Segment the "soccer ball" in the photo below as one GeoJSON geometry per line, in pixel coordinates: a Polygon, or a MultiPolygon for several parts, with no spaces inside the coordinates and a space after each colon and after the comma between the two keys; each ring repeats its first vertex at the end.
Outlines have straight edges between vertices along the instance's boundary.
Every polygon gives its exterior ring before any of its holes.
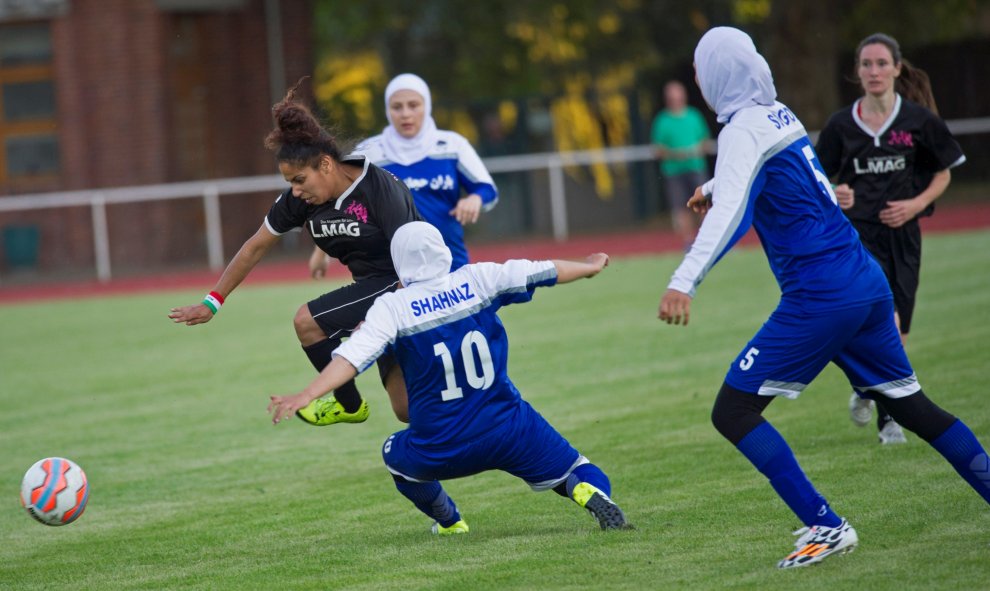
{"type": "Polygon", "coordinates": [[[77,464],[65,458],[51,457],[36,462],[26,473],[22,481],[21,492],[21,502],[29,514],[38,521],[46,525],[59,526],[71,523],[83,513],[88,499],[88,483],[85,473],[77,464]]]}

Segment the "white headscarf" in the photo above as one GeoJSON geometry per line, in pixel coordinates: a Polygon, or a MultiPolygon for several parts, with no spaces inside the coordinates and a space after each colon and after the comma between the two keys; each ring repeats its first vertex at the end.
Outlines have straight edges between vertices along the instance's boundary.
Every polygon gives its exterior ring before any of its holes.
{"type": "Polygon", "coordinates": [[[695,65],[700,88],[705,99],[716,113],[718,122],[727,123],[733,114],[745,107],[755,105],[771,105],[775,102],[776,94],[771,71],[765,59],[758,53],[752,40],[746,33],[732,27],[717,27],[709,30],[699,41],[694,53],[695,65]]]}
{"type": "Polygon", "coordinates": [[[446,276],[450,270],[452,256],[439,231],[431,224],[419,221],[403,224],[393,236],[390,246],[391,256],[399,278],[405,287],[416,283],[428,281],[446,276]]]}
{"type": "Polygon", "coordinates": [[[409,73],[405,73],[397,76],[391,80],[386,89],[385,94],[386,114],[390,124],[382,131],[384,153],[389,160],[401,165],[409,165],[424,159],[436,141],[436,134],[437,128],[434,120],[431,115],[432,108],[430,91],[425,81],[417,75],[409,73]],[[418,133],[413,138],[405,138],[394,127],[389,108],[389,101],[393,94],[401,90],[411,90],[417,93],[424,99],[424,117],[422,126],[418,133]]]}

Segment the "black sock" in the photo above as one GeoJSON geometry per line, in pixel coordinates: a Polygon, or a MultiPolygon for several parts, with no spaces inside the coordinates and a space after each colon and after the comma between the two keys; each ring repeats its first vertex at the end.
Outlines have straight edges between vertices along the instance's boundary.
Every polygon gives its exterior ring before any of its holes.
{"type": "MultiPolygon", "coordinates": [[[[320,372],[332,361],[332,353],[340,343],[340,340],[325,339],[308,346],[304,346],[303,349],[312,365],[320,372]]],[[[360,407],[362,399],[360,394],[353,379],[334,391],[335,398],[341,405],[346,413],[356,412],[360,407]]]]}
{"type": "Polygon", "coordinates": [[[886,424],[894,420],[878,398],[875,402],[877,411],[877,425],[878,431],[882,430],[886,424]]]}
{"type": "Polygon", "coordinates": [[[362,401],[361,395],[356,386],[355,382],[351,380],[335,390],[333,395],[343,408],[346,413],[354,413],[360,408],[362,401]]]}
{"type": "Polygon", "coordinates": [[[332,353],[340,344],[340,340],[324,339],[309,346],[303,346],[304,351],[311,363],[318,372],[322,371],[332,360],[332,353]]]}

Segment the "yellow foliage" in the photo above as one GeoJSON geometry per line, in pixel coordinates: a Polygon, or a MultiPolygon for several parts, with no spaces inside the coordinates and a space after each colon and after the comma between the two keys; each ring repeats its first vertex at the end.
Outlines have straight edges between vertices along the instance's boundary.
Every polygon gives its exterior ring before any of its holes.
{"type": "Polygon", "coordinates": [[[749,23],[760,23],[766,20],[770,14],[771,6],[771,0],[735,0],[732,7],[734,18],[737,22],[744,24],[749,23]]]}
{"type": "Polygon", "coordinates": [[[372,95],[371,89],[384,87],[387,81],[384,65],[376,52],[366,51],[352,54],[328,56],[318,63],[316,67],[314,87],[314,95],[317,101],[323,104],[341,102],[347,105],[356,118],[358,126],[362,129],[369,130],[376,126],[376,121],[374,104],[376,97],[372,95]]]}
{"type": "Polygon", "coordinates": [[[452,130],[464,136],[472,145],[476,145],[480,137],[479,131],[473,120],[466,110],[462,109],[450,109],[438,108],[434,110],[434,117],[439,128],[452,130]]]}
{"type": "MultiPolygon", "coordinates": [[[[559,151],[590,150],[601,149],[607,146],[627,145],[631,141],[630,106],[625,91],[632,87],[635,71],[632,65],[620,64],[592,81],[587,73],[576,74],[565,82],[565,94],[551,103],[551,113],[555,143],[559,151]],[[595,105],[589,104],[585,94],[593,88],[598,99],[595,105]]],[[[608,200],[614,196],[615,183],[614,174],[626,175],[626,165],[609,165],[597,162],[589,167],[598,197],[608,200]]],[[[568,167],[567,171],[571,176],[579,174],[580,167],[568,167]]]]}

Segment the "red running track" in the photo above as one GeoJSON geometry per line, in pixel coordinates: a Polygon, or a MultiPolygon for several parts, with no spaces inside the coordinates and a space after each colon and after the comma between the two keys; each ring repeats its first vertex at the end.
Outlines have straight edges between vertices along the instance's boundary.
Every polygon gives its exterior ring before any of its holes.
{"type": "MultiPolygon", "coordinates": [[[[575,237],[563,242],[556,242],[551,239],[529,239],[512,242],[469,245],[473,261],[502,261],[514,258],[540,259],[581,257],[594,252],[605,252],[614,257],[621,257],[671,252],[682,249],[677,238],[671,232],[638,229],[625,232],[615,232],[575,237]]],[[[205,269],[189,272],[180,272],[116,279],[104,284],[96,280],[9,286],[0,286],[0,304],[5,304],[52,299],[69,299],[157,291],[200,288],[205,292],[214,286],[220,274],[205,269]]],[[[990,203],[941,206],[935,216],[921,220],[924,233],[937,233],[990,228],[990,203]]],[[[296,261],[263,263],[253,270],[245,283],[250,285],[307,280],[309,276],[305,256],[296,261]]],[[[346,278],[350,276],[343,265],[331,264],[330,277],[346,278]]],[[[741,240],[742,244],[757,244],[755,234],[751,231],[741,240]]]]}

